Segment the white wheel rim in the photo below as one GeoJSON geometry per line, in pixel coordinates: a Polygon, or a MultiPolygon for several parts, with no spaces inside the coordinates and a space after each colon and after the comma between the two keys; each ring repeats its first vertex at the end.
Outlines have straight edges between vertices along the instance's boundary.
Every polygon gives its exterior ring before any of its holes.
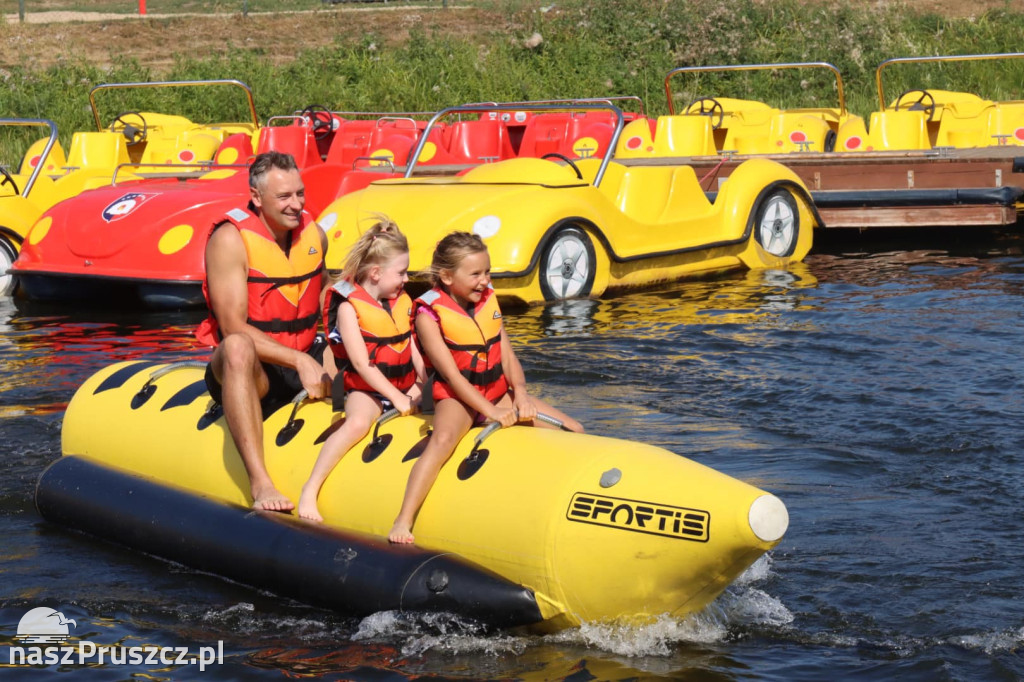
{"type": "Polygon", "coordinates": [[[574,297],[580,294],[584,288],[588,279],[591,265],[589,261],[586,245],[579,237],[570,234],[558,237],[549,253],[544,269],[544,275],[549,288],[554,295],[561,299],[574,297]]]}
{"type": "Polygon", "coordinates": [[[11,294],[13,290],[14,278],[10,271],[13,264],[13,258],[6,244],[0,244],[0,296],[6,296],[11,294]]]}
{"type": "Polygon", "coordinates": [[[790,252],[796,232],[796,216],[791,206],[782,195],[776,195],[769,198],[759,226],[760,242],[765,251],[775,256],[785,256],[790,252]]]}

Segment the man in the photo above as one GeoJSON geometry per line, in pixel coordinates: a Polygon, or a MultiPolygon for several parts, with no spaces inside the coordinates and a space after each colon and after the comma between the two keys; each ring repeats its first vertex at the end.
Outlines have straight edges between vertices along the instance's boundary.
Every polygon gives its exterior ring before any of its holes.
{"type": "Polygon", "coordinates": [[[321,361],[325,344],[316,335],[327,236],[304,210],[304,184],[292,155],[270,152],[257,156],[249,170],[250,201],[245,209],[233,209],[214,227],[205,250],[206,272],[204,292],[211,313],[195,333],[199,340],[216,346],[205,374],[211,397],[222,404],[228,427],[249,477],[253,508],[285,512],[294,508],[294,503],[276,488],[265,465],[263,445],[263,408],[288,402],[304,387],[313,400],[329,394],[330,381],[321,361]]]}

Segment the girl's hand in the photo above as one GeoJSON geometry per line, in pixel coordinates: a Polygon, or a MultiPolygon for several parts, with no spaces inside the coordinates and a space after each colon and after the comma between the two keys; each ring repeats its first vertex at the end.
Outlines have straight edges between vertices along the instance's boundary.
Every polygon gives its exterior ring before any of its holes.
{"type": "Polygon", "coordinates": [[[534,420],[537,415],[537,411],[533,402],[523,390],[515,393],[514,402],[514,408],[518,413],[518,421],[527,422],[534,420]]]}
{"type": "Polygon", "coordinates": [[[414,384],[407,392],[406,394],[410,399],[415,406],[420,406],[422,399],[422,387],[418,384],[414,384]]]}
{"type": "Polygon", "coordinates": [[[518,419],[517,413],[514,407],[510,408],[496,408],[488,415],[488,418],[501,424],[502,428],[506,428],[517,423],[518,419]]]}
{"type": "Polygon", "coordinates": [[[416,406],[407,395],[403,395],[401,400],[395,401],[394,408],[398,410],[403,417],[410,414],[415,410],[416,406]]]}

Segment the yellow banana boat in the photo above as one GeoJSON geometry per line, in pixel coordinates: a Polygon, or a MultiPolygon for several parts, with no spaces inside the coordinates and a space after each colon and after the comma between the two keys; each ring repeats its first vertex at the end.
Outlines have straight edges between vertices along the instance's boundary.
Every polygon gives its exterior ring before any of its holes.
{"type": "MultiPolygon", "coordinates": [[[[418,516],[414,530],[420,548],[456,554],[534,593],[540,616],[539,629],[554,630],[594,621],[642,621],[665,613],[679,617],[701,609],[762,554],[778,544],[789,523],[786,508],[778,498],[755,487],[663,449],[631,441],[545,429],[513,427],[488,434],[477,428],[468,434],[439,475],[418,516]]],[[[129,362],[106,367],[83,383],[69,404],[62,428],[63,457],[89,460],[164,486],[174,486],[228,504],[251,505],[246,474],[219,409],[207,395],[201,367],[129,362]]],[[[401,502],[409,471],[429,435],[431,416],[412,415],[382,423],[348,453],[322,487],[319,507],[327,526],[380,536],[387,534],[401,502]]],[[[294,402],[271,413],[264,422],[266,463],[281,492],[296,500],[323,442],[344,417],[324,402],[294,402]]],[[[301,567],[301,555],[291,559],[301,567]]]]}

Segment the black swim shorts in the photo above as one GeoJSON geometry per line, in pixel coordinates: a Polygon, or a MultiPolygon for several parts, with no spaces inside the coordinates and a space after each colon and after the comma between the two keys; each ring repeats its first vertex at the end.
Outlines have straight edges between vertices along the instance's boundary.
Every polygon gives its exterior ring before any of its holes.
{"type": "MultiPolygon", "coordinates": [[[[277,408],[291,401],[304,388],[296,371],[292,368],[266,363],[261,364],[268,377],[269,383],[268,393],[260,401],[265,415],[277,408]]],[[[222,403],[222,388],[213,373],[211,365],[208,363],[205,374],[205,382],[210,395],[217,403],[222,403]]],[[[322,364],[324,351],[327,347],[326,340],[319,334],[307,354],[322,364]]]]}

